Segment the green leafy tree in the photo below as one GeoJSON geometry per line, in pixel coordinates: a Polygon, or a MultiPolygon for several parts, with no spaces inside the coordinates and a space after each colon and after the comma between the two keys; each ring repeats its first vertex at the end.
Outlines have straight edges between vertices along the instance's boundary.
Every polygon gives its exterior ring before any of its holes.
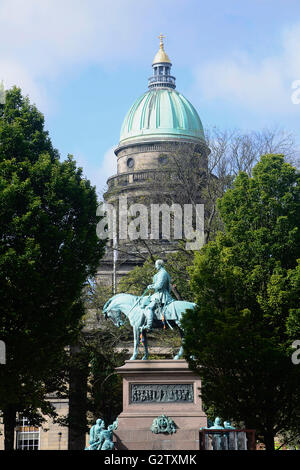
{"type": "Polygon", "coordinates": [[[14,88],[6,92],[5,102],[0,108],[0,293],[1,300],[0,337],[7,345],[7,364],[0,368],[0,408],[3,414],[5,430],[5,447],[10,450],[13,446],[13,435],[17,412],[21,412],[38,423],[42,416],[37,412],[54,415],[54,411],[45,397],[48,392],[60,392],[66,382],[66,347],[75,342],[80,328],[80,320],[83,314],[82,289],[86,279],[94,274],[104,250],[103,243],[96,237],[96,215],[97,199],[95,190],[84,177],[71,156],[61,162],[57,151],[53,148],[48,134],[44,129],[44,116],[21,93],[20,89],[14,88]]]}
{"type": "Polygon", "coordinates": [[[219,233],[214,241],[209,242],[196,256],[191,275],[191,284],[198,308],[187,313],[183,322],[185,333],[185,355],[191,367],[199,373],[203,380],[202,396],[205,404],[213,409],[224,418],[229,418],[236,422],[244,422],[246,427],[255,429],[258,435],[265,443],[267,449],[274,449],[274,435],[299,427],[300,409],[299,391],[300,367],[292,363],[292,342],[300,337],[300,304],[300,176],[296,169],[284,161],[283,155],[264,155],[253,170],[253,178],[242,172],[236,178],[232,189],[228,190],[219,202],[219,211],[224,224],[224,233],[219,233]]]}
{"type": "Polygon", "coordinates": [[[90,362],[90,369],[88,409],[92,417],[89,424],[94,424],[96,419],[100,417],[105,421],[106,425],[112,424],[123,408],[123,384],[122,379],[114,368],[123,366],[128,356],[128,350],[122,344],[127,337],[125,329],[118,329],[109,323],[107,323],[99,331],[92,334],[86,339],[85,349],[89,356],[90,362]]]}
{"type": "Polygon", "coordinates": [[[122,411],[122,401],[123,391],[122,380],[115,370],[115,368],[123,365],[128,356],[128,351],[122,345],[127,338],[125,328],[118,329],[110,322],[100,318],[97,329],[93,330],[85,326],[80,335],[77,344],[71,348],[71,356],[69,362],[69,388],[68,392],[69,404],[69,414],[57,419],[60,425],[68,427],[68,450],[81,450],[85,448],[86,434],[98,418],[103,418],[107,426],[111,424],[122,411]]]}
{"type": "Polygon", "coordinates": [[[112,295],[112,287],[99,284],[94,278],[90,278],[84,288],[82,297],[85,309],[83,320],[84,325],[78,339],[77,345],[71,349],[70,363],[69,412],[68,416],[59,419],[59,424],[69,427],[69,449],[83,449],[85,445],[86,434],[88,430],[88,425],[92,426],[99,417],[105,420],[106,425],[111,424],[122,410],[122,398],[123,392],[122,381],[114,368],[123,365],[128,356],[126,344],[133,334],[129,323],[118,329],[110,320],[105,320],[102,311],[103,306],[112,295]]]}
{"type": "MultiPolygon", "coordinates": [[[[171,277],[172,286],[172,294],[175,299],[193,300],[193,294],[190,287],[190,282],[188,268],[193,264],[194,252],[185,249],[185,243],[179,242],[176,247],[178,249],[164,255],[165,263],[165,267],[171,277]]],[[[156,259],[159,259],[159,255],[154,258],[148,258],[142,266],[137,266],[120,279],[118,286],[118,292],[126,292],[135,295],[142,295],[145,291],[148,285],[151,284],[155,272],[155,263],[156,259]]]]}

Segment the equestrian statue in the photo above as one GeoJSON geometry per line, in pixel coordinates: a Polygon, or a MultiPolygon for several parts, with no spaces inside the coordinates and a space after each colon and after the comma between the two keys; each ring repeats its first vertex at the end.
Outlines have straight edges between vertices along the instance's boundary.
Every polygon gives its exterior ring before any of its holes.
{"type": "MultiPolygon", "coordinates": [[[[128,319],[133,329],[134,339],[134,349],[133,354],[130,360],[135,360],[138,355],[138,348],[140,342],[144,347],[144,353],[143,360],[148,360],[148,350],[147,333],[153,329],[165,328],[168,327],[172,329],[177,326],[182,340],[183,340],[184,333],[180,323],[183,315],[186,311],[195,307],[194,303],[186,301],[179,301],[172,298],[171,293],[171,278],[164,266],[163,260],[157,260],[155,263],[155,268],[157,272],[154,276],[152,284],[148,285],[142,296],[137,296],[124,293],[116,294],[106,302],[103,308],[103,313],[106,319],[110,318],[116,326],[121,327],[124,323],[120,314],[124,314],[128,319]],[[149,290],[154,290],[154,294],[146,294],[149,290]]],[[[181,359],[183,352],[183,347],[181,343],[180,350],[174,358],[176,360],[181,359]]]]}

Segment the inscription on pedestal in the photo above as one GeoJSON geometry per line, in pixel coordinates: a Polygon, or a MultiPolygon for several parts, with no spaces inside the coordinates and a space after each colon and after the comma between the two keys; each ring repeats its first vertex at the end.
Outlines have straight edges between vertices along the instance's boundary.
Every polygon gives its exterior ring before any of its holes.
{"type": "Polygon", "coordinates": [[[193,384],[130,384],[130,403],[155,403],[157,402],[162,403],[166,402],[171,403],[171,402],[192,403],[194,402],[193,384]]]}

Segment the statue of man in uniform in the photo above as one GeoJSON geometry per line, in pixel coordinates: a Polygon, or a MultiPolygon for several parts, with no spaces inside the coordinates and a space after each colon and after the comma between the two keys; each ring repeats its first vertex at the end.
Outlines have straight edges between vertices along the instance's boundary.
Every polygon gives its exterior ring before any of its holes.
{"type": "Polygon", "coordinates": [[[151,330],[153,321],[155,307],[163,308],[167,304],[174,300],[170,294],[171,290],[171,280],[170,276],[164,267],[164,260],[157,260],[155,263],[155,267],[157,271],[153,278],[153,284],[148,285],[148,289],[154,289],[155,293],[151,295],[149,299],[150,303],[145,307],[146,325],[142,328],[146,330],[151,330]]]}

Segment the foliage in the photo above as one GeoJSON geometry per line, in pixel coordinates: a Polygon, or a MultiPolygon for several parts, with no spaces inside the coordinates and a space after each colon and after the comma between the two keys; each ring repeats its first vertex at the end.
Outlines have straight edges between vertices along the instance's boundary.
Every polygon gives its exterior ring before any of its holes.
{"type": "MultiPolygon", "coordinates": [[[[172,295],[177,299],[192,300],[193,295],[190,288],[189,277],[187,269],[192,263],[193,259],[193,253],[184,249],[184,243],[177,245],[178,250],[165,255],[165,267],[171,277],[172,287],[172,295]]],[[[157,255],[155,259],[148,258],[142,266],[137,266],[124,276],[120,280],[118,287],[118,292],[126,292],[135,295],[142,295],[151,281],[155,273],[155,260],[160,258],[157,255]]]]}
{"type": "Polygon", "coordinates": [[[142,295],[145,291],[147,287],[151,282],[153,276],[155,272],[154,264],[152,260],[148,258],[142,266],[136,266],[127,274],[120,279],[118,286],[118,292],[124,292],[129,293],[133,295],[142,295]]]}
{"type": "MultiPolygon", "coordinates": [[[[294,135],[279,128],[269,128],[254,132],[244,132],[238,129],[229,129],[223,130],[216,127],[205,129],[205,139],[208,151],[202,145],[184,144],[178,144],[167,155],[161,154],[163,158],[159,165],[159,171],[149,172],[144,193],[134,197],[130,196],[131,202],[142,203],[150,209],[150,204],[167,204],[170,208],[173,203],[181,205],[191,204],[195,214],[195,205],[203,203],[205,208],[204,243],[214,239],[218,231],[223,230],[223,226],[217,206],[217,200],[222,197],[226,190],[231,187],[234,179],[239,172],[243,171],[251,176],[254,165],[258,162],[261,155],[265,153],[284,153],[286,160],[299,165],[299,153],[295,143],[294,135]]],[[[125,244],[120,243],[117,249],[119,266],[126,258],[126,253],[130,258],[135,257],[138,262],[145,262],[149,256],[153,260],[159,257],[165,259],[168,253],[181,249],[180,243],[176,240],[169,241],[162,238],[162,232],[159,239],[137,239],[132,243],[125,244]]],[[[114,185],[105,196],[113,198],[120,193],[120,187],[114,185]]],[[[171,210],[170,216],[171,222],[171,235],[174,216],[171,210]]],[[[189,251],[190,259],[192,265],[193,253],[189,251]]],[[[186,237],[184,233],[182,243],[186,237]]],[[[138,220],[142,218],[140,213],[138,220]]]]}
{"type": "Polygon", "coordinates": [[[100,417],[105,420],[106,425],[112,423],[122,410],[122,382],[119,376],[115,373],[115,368],[123,365],[128,356],[127,344],[132,338],[132,329],[128,323],[118,329],[110,320],[105,320],[102,311],[103,306],[109,298],[113,296],[112,287],[103,285],[94,278],[91,278],[85,287],[83,298],[85,307],[84,326],[80,339],[80,347],[81,351],[78,365],[79,369],[87,363],[89,364],[88,381],[88,399],[86,405],[86,409],[89,413],[89,425],[94,424],[95,420],[100,417]]]}
{"type": "Polygon", "coordinates": [[[237,422],[244,421],[247,427],[256,429],[258,436],[263,438],[268,449],[273,447],[275,435],[294,426],[299,427],[299,390],[300,369],[291,362],[293,340],[299,338],[300,250],[300,176],[294,167],[284,161],[283,155],[264,155],[253,170],[253,178],[241,172],[219,203],[219,208],[224,226],[224,233],[219,233],[214,241],[209,242],[195,257],[194,265],[191,271],[191,284],[198,308],[187,313],[183,322],[185,333],[185,355],[191,367],[200,373],[203,379],[202,395],[206,406],[213,406],[219,415],[237,422]]]}
{"type": "Polygon", "coordinates": [[[95,229],[98,220],[96,216],[97,200],[95,190],[84,177],[71,156],[61,162],[57,151],[53,147],[44,126],[44,117],[21,93],[20,89],[14,88],[6,92],[6,103],[0,110],[0,291],[1,300],[0,338],[5,341],[7,349],[7,365],[0,370],[0,410],[13,409],[13,413],[20,411],[33,418],[38,408],[46,414],[51,411],[49,403],[45,398],[46,393],[64,390],[66,347],[74,342],[80,329],[80,322],[83,312],[81,293],[85,280],[94,274],[103,253],[103,242],[98,240],[95,229]]]}
{"type": "Polygon", "coordinates": [[[101,417],[107,425],[111,424],[122,411],[123,393],[122,379],[114,368],[124,365],[128,355],[127,349],[121,346],[124,339],[123,331],[111,326],[110,322],[106,327],[89,337],[85,347],[89,355],[90,362],[89,398],[88,409],[94,418],[90,420],[90,424],[93,424],[97,418],[101,417]]]}

